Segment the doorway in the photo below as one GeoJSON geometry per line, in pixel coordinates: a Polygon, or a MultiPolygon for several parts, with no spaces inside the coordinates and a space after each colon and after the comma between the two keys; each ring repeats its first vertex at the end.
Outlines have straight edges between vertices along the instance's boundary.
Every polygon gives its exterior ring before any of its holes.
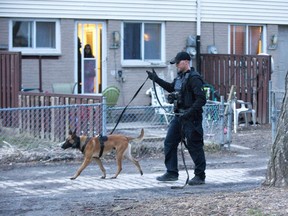
{"type": "Polygon", "coordinates": [[[103,46],[104,42],[103,38],[104,28],[104,23],[100,22],[76,22],[77,32],[77,53],[78,51],[77,60],[78,65],[77,68],[77,72],[78,94],[94,94],[101,93],[103,89],[103,57],[104,59],[103,50],[103,46]]]}

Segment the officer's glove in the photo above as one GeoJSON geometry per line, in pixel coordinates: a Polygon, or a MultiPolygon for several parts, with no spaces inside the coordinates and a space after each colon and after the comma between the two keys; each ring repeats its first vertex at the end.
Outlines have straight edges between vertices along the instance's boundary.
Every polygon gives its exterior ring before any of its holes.
{"type": "Polygon", "coordinates": [[[158,79],[158,75],[156,73],[154,69],[152,69],[152,72],[147,70],[146,73],[147,71],[148,77],[149,79],[154,80],[154,81],[158,79]]]}

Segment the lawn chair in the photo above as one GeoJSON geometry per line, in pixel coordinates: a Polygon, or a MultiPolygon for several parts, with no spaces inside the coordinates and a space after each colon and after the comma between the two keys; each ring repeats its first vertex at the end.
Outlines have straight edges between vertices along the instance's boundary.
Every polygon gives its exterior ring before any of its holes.
{"type": "Polygon", "coordinates": [[[53,83],[52,86],[52,91],[53,93],[64,94],[73,94],[75,90],[77,83],[53,83]]]}
{"type": "Polygon", "coordinates": [[[244,114],[245,120],[245,125],[248,126],[248,121],[247,114],[251,114],[252,116],[253,125],[255,126],[256,122],[256,112],[253,108],[252,110],[252,104],[249,102],[245,102],[242,100],[233,99],[232,102],[232,109],[234,113],[234,132],[237,133],[238,124],[239,116],[240,114],[244,114]],[[237,108],[237,104],[240,104],[240,108],[237,108]]]}
{"type": "Polygon", "coordinates": [[[167,126],[170,122],[171,118],[169,118],[169,116],[173,116],[175,114],[172,114],[173,106],[172,104],[167,103],[164,92],[163,88],[159,87],[161,86],[156,86],[157,95],[159,99],[159,100],[162,105],[166,110],[162,108],[157,99],[156,96],[154,89],[155,88],[149,88],[146,92],[146,94],[151,96],[151,106],[154,107],[155,113],[157,115],[161,115],[159,116],[164,117],[165,121],[167,124],[167,126]],[[165,111],[167,110],[167,111],[170,111],[168,112],[165,111]]]}
{"type": "Polygon", "coordinates": [[[104,90],[103,90],[102,94],[105,98],[106,96],[106,103],[108,107],[112,107],[116,105],[117,104],[120,93],[120,90],[115,86],[110,86],[108,87],[104,90]]]}
{"type": "Polygon", "coordinates": [[[112,115],[112,112],[111,108],[114,107],[117,103],[119,98],[120,92],[120,90],[115,86],[110,86],[103,90],[102,95],[106,98],[107,112],[108,122],[114,122],[114,119],[112,115]]]}

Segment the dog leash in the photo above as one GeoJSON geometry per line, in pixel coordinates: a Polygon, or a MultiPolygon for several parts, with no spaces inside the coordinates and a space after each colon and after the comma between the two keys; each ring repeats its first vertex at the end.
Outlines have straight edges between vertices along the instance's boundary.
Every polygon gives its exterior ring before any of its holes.
{"type": "MultiPolygon", "coordinates": [[[[158,96],[155,83],[155,77],[153,76],[152,82],[154,91],[155,93],[156,98],[160,106],[166,113],[171,113],[165,109],[165,108],[161,103],[158,96]]],[[[152,71],[156,73],[153,68],[152,67],[152,71]]],[[[146,72],[148,72],[147,70],[146,72]]]]}
{"type": "Polygon", "coordinates": [[[121,113],[116,123],[116,124],[113,129],[110,133],[110,135],[114,132],[120,121],[123,115],[127,108],[130,104],[136,97],[144,85],[148,79],[148,76],[146,79],[139,88],[134,95],[130,101],[125,107],[121,113]]]}
{"type": "Polygon", "coordinates": [[[182,134],[183,128],[183,126],[181,126],[181,152],[183,163],[187,176],[185,184],[182,186],[171,186],[171,189],[184,189],[184,187],[188,184],[189,180],[189,174],[187,166],[185,160],[184,150],[183,145],[187,148],[187,144],[186,143],[185,138],[182,134]]]}
{"type": "Polygon", "coordinates": [[[187,166],[185,160],[184,149],[183,145],[184,146],[187,148],[187,144],[186,143],[185,138],[183,138],[182,134],[181,136],[181,152],[183,163],[187,176],[185,184],[182,186],[171,186],[171,189],[184,189],[184,187],[188,184],[189,180],[189,174],[187,166]]]}

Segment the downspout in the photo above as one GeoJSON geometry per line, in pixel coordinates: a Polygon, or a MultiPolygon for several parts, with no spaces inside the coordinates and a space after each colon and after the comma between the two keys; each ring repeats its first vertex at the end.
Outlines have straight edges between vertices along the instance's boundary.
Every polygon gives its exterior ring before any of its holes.
{"type": "Polygon", "coordinates": [[[196,24],[197,28],[196,45],[196,64],[197,70],[201,75],[201,66],[200,49],[200,43],[201,27],[201,0],[196,0],[196,7],[197,13],[196,24]]]}

